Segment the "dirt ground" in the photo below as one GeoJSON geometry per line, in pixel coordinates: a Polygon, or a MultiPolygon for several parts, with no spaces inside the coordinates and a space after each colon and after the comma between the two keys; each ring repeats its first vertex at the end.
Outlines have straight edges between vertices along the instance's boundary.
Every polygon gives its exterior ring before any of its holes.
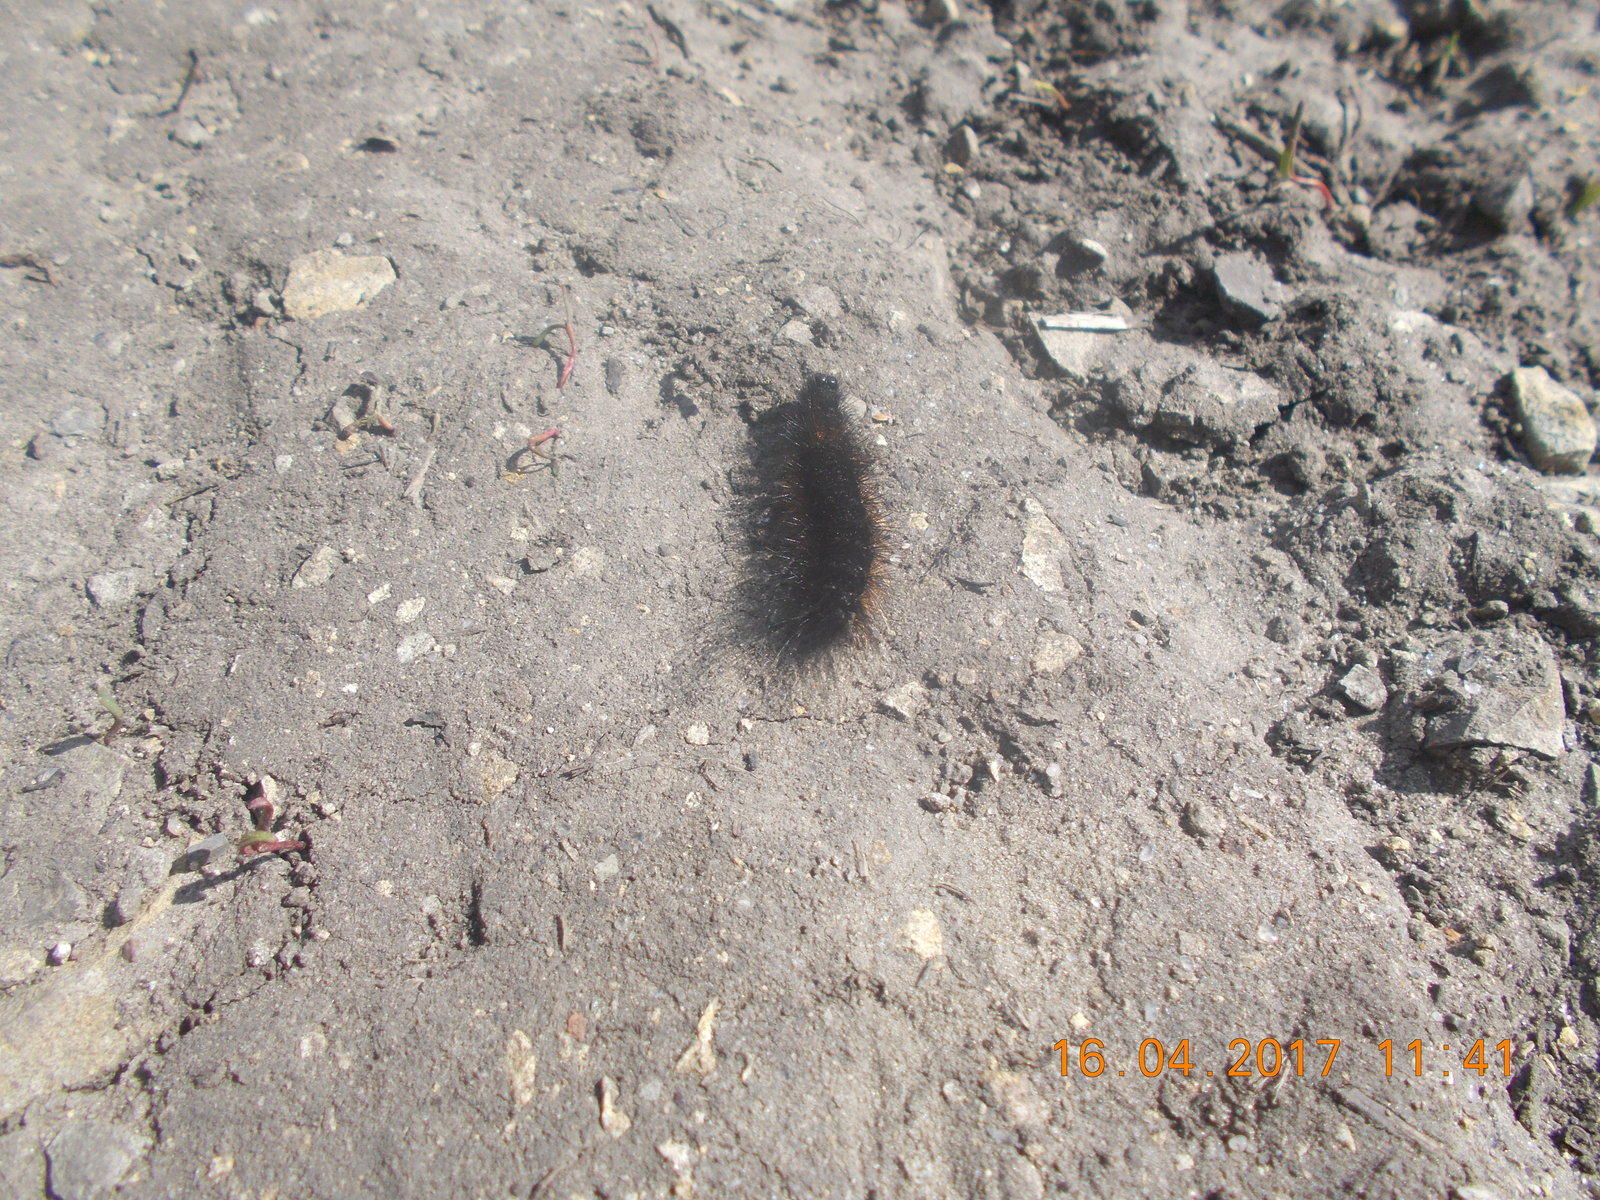
{"type": "Polygon", "coordinates": [[[0,1193],[21,1197],[952,1197],[1600,1197],[1600,481],[1593,473],[1600,217],[1600,39],[1592,7],[1534,0],[998,1],[663,0],[616,4],[12,3],[0,44],[0,432],[5,510],[0,519],[0,1193]],[[762,421],[814,372],[834,373],[873,456],[888,532],[887,607],[874,645],[796,672],[764,636],[762,421]]]}

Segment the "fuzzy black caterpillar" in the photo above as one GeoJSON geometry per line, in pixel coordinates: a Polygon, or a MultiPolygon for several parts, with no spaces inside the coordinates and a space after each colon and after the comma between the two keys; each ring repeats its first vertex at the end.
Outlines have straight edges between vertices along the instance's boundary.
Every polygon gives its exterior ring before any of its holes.
{"type": "Polygon", "coordinates": [[[768,463],[770,484],[765,551],[767,593],[771,596],[770,633],[782,660],[799,665],[818,662],[841,649],[867,645],[882,608],[886,573],[886,533],[873,458],[863,438],[842,409],[840,381],[828,374],[808,377],[797,400],[776,409],[772,416],[774,433],[768,463]]]}

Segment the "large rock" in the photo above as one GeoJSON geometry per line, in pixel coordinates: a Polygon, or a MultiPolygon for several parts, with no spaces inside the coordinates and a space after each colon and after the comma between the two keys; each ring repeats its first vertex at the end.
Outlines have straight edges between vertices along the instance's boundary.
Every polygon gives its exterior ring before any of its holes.
{"type": "Polygon", "coordinates": [[[1560,675],[1552,652],[1543,641],[1514,633],[1490,638],[1479,635],[1466,644],[1449,647],[1431,688],[1435,702],[1444,704],[1427,719],[1426,746],[1436,751],[1479,745],[1498,746],[1527,750],[1553,760],[1564,753],[1565,708],[1560,675]]]}
{"type": "Polygon", "coordinates": [[[1523,427],[1522,441],[1531,459],[1540,470],[1552,474],[1581,474],[1595,451],[1597,439],[1596,426],[1581,398],[1551,378],[1543,367],[1523,367],[1510,372],[1508,383],[1516,414],[1523,427]]]}
{"type": "Polygon", "coordinates": [[[1157,341],[1143,330],[1131,330],[1111,342],[1097,368],[1106,407],[1132,430],[1191,445],[1227,449],[1248,441],[1262,425],[1276,421],[1286,397],[1269,381],[1250,371],[1228,369],[1186,347],[1157,341]]]}
{"type": "Polygon", "coordinates": [[[1067,378],[1078,383],[1088,383],[1100,374],[1115,374],[1131,352],[1131,343],[1141,345],[1150,342],[1148,335],[1140,333],[1131,336],[1126,310],[1103,313],[1070,313],[1034,316],[1033,322],[1041,345],[1053,365],[1067,378]]]}

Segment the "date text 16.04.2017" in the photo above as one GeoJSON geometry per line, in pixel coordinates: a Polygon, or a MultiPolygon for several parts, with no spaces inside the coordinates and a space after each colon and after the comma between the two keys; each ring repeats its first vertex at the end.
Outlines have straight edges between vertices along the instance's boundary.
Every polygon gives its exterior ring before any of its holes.
{"type": "MultiPolygon", "coordinates": [[[[1060,1054],[1060,1073],[1096,1078],[1109,1074],[1122,1077],[1135,1072],[1150,1079],[1166,1073],[1275,1077],[1281,1075],[1329,1077],[1343,1042],[1336,1038],[1280,1040],[1235,1038],[1211,1069],[1192,1060],[1189,1038],[1170,1045],[1152,1037],[1142,1040],[1124,1064],[1111,1060],[1101,1039],[1089,1038],[1075,1044],[1063,1039],[1051,1047],[1060,1054]]],[[[1426,1048],[1420,1039],[1401,1045],[1387,1038],[1375,1046],[1364,1045],[1361,1052],[1381,1054],[1385,1075],[1438,1076],[1446,1079],[1456,1072],[1484,1076],[1492,1070],[1508,1078],[1513,1074],[1514,1044],[1507,1039],[1490,1046],[1480,1039],[1426,1048]]]]}

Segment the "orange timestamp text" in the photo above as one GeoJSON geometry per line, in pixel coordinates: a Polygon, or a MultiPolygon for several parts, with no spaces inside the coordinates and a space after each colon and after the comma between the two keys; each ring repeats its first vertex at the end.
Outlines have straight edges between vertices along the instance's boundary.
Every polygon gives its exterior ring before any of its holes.
{"type": "MultiPolygon", "coordinates": [[[[1229,1042],[1224,1062],[1209,1069],[1192,1061],[1189,1038],[1170,1045],[1155,1038],[1143,1039],[1125,1066],[1108,1057],[1104,1041],[1090,1037],[1074,1045],[1064,1038],[1052,1047],[1060,1056],[1060,1074],[1097,1078],[1105,1075],[1126,1076],[1132,1070],[1149,1079],[1169,1073],[1275,1078],[1281,1075],[1329,1077],[1343,1042],[1337,1038],[1279,1040],[1236,1038],[1229,1042]]],[[[1499,1066],[1507,1079],[1512,1075],[1515,1045],[1506,1039],[1491,1047],[1481,1038],[1452,1050],[1448,1042],[1433,1050],[1418,1039],[1398,1048],[1391,1038],[1378,1043],[1376,1048],[1383,1056],[1384,1075],[1407,1074],[1422,1078],[1427,1058],[1440,1063],[1426,1074],[1438,1072],[1448,1079],[1454,1070],[1483,1076],[1499,1066]]]]}

